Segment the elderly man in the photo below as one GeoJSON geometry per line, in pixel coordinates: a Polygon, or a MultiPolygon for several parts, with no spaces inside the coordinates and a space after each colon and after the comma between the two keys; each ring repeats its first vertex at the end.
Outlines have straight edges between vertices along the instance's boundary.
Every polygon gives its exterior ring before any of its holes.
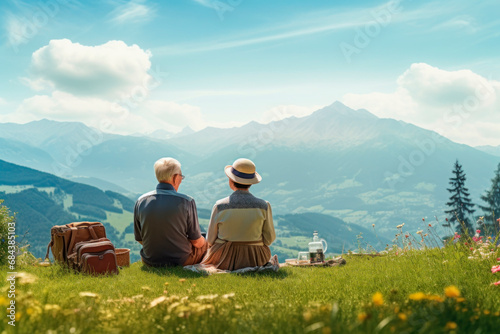
{"type": "Polygon", "coordinates": [[[195,202],[193,198],[177,192],[184,177],[181,171],[181,164],[174,158],[161,158],[154,165],[155,174],[159,183],[154,191],[144,194],[137,200],[134,211],[134,230],[135,238],[143,247],[140,252],[143,263],[149,266],[191,265],[199,263],[203,258],[209,246],[201,235],[195,202]]]}

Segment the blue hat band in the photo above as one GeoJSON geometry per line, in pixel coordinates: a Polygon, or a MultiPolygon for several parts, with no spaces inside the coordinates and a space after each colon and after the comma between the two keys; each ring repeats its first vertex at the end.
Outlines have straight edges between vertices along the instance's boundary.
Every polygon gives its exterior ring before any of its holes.
{"type": "Polygon", "coordinates": [[[232,167],[231,170],[232,174],[238,177],[245,179],[253,179],[255,177],[255,173],[243,173],[238,171],[232,167]]]}

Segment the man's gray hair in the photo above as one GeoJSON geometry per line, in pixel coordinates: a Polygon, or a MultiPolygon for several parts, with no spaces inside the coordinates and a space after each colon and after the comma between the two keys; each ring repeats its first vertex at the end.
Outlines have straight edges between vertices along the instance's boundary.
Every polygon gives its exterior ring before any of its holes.
{"type": "Polygon", "coordinates": [[[172,182],[173,176],[176,174],[181,174],[181,165],[179,161],[173,158],[168,157],[166,158],[162,158],[156,161],[154,165],[155,174],[158,182],[172,182]]]}

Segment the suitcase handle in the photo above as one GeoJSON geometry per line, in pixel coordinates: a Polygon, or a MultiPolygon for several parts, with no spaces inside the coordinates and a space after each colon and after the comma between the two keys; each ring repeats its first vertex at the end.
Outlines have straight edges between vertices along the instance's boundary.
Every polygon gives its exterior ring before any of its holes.
{"type": "Polygon", "coordinates": [[[48,245],[47,247],[47,251],[44,259],[46,260],[50,259],[49,258],[50,247],[53,245],[53,241],[51,240],[48,245]]]}
{"type": "MultiPolygon", "coordinates": [[[[70,227],[73,232],[71,235],[71,239],[69,244],[68,251],[71,252],[73,251],[75,245],[76,231],[79,229],[76,227],[70,227]]],[[[88,227],[92,240],[98,239],[97,235],[92,225],[88,226],[88,227]]]]}

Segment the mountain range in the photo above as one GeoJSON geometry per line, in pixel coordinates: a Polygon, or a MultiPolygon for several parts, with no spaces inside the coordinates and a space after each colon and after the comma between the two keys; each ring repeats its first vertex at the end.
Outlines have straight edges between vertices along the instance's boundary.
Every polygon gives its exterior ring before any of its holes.
{"type": "Polygon", "coordinates": [[[446,189],[454,163],[458,158],[467,175],[466,186],[470,189],[473,202],[479,202],[479,197],[488,188],[499,157],[478,148],[456,143],[434,132],[400,121],[379,118],[364,109],[352,110],[338,101],[305,117],[292,117],[265,124],[251,122],[241,127],[227,129],[207,128],[197,132],[187,131],[181,136],[171,136],[167,139],[107,134],[78,123],[64,123],[45,120],[23,124],[0,124],[0,137],[5,145],[0,149],[0,159],[81,181],[89,180],[106,190],[124,189],[132,198],[155,187],[156,182],[153,171],[153,163],[162,156],[173,156],[182,163],[185,178],[179,190],[194,197],[199,207],[210,209],[217,199],[227,196],[228,188],[223,168],[239,157],[246,157],[253,160],[264,180],[251,188],[253,193],[270,201],[275,213],[283,215],[310,212],[321,213],[367,227],[376,224],[381,234],[391,238],[396,230],[395,226],[403,222],[416,222],[409,229],[417,229],[422,217],[444,219],[445,204],[450,196],[446,189]]]}

